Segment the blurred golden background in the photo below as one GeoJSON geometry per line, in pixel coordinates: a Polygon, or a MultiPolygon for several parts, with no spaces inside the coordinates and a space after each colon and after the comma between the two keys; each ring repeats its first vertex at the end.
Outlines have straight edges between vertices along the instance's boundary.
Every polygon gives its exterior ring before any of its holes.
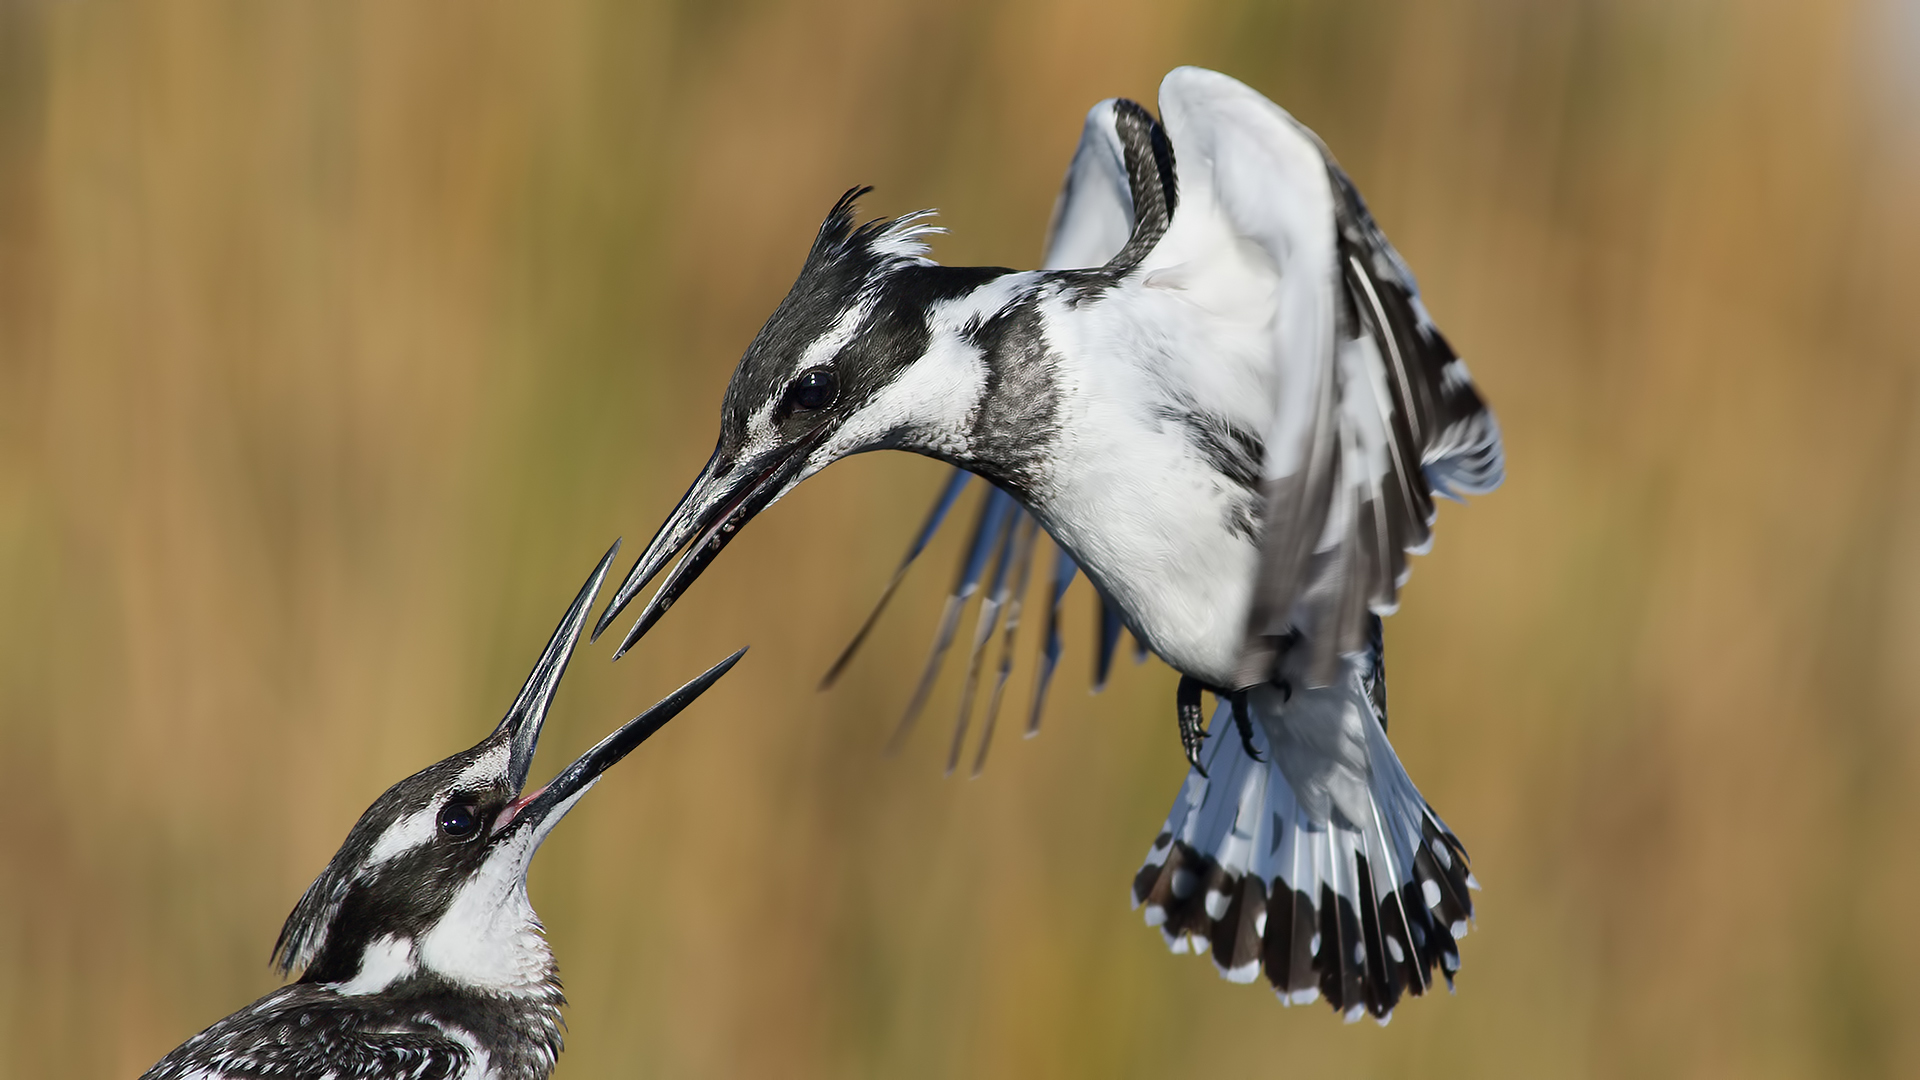
{"type": "Polygon", "coordinates": [[[632,657],[585,649],[551,722],[539,776],[740,643],[755,647],[735,676],[611,775],[551,841],[532,878],[573,1002],[561,1077],[1119,1077],[1241,1075],[1441,1077],[1916,1076],[1920,621],[1920,459],[1913,294],[1920,289],[1920,17],[1911,4],[1689,0],[798,2],[119,3],[0,0],[0,766],[0,1076],[124,1077],[277,983],[265,961],[282,918],[369,801],[398,777],[479,738],[502,713],[568,598],[613,535],[634,555],[710,450],[723,382],[843,188],[874,182],[868,213],[943,208],[942,260],[1030,266],[1086,107],[1115,93],[1147,101],[1170,66],[1200,62],[1249,81],[1317,129],[1357,180],[1506,426],[1508,485],[1445,518],[1389,629],[1395,743],[1426,794],[1464,838],[1485,888],[1457,994],[1406,1003],[1385,1031],[1218,980],[1209,961],[1173,956],[1127,906],[1127,887],[1183,776],[1165,666],[1124,667],[1104,696],[1086,696],[1092,599],[1077,585],[1069,650],[1039,739],[1002,734],[981,780],[940,780],[958,665],[905,755],[882,758],[950,575],[954,536],[933,550],[839,690],[813,687],[886,579],[943,467],[884,454],[835,467],[754,525],[632,657]]]}

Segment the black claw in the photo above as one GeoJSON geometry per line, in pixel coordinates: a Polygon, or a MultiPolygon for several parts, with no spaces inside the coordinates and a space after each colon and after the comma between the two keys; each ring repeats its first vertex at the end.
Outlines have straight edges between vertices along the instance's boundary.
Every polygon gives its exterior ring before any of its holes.
{"type": "Polygon", "coordinates": [[[1177,706],[1177,720],[1182,747],[1192,768],[1204,778],[1208,773],[1200,761],[1200,753],[1206,734],[1201,703],[1202,683],[1184,674],[1179,681],[1176,694],[1177,706]]]}
{"type": "Polygon", "coordinates": [[[1247,705],[1245,691],[1237,691],[1228,696],[1232,709],[1233,718],[1245,752],[1251,760],[1264,763],[1266,759],[1259,753],[1254,745],[1250,714],[1247,705]]]}

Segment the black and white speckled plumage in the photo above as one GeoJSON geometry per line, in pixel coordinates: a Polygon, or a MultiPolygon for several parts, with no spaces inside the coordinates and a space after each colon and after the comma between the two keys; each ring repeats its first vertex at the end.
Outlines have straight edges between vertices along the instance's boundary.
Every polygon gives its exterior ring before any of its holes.
{"type": "Polygon", "coordinates": [[[142,1080],[544,1080],[562,1048],[562,994],[555,963],[526,892],[527,868],[546,835],[605,771],[707,689],[739,659],[737,653],[611,734],[544,786],[522,794],[539,733],[595,596],[618,548],[615,543],[579,592],[506,716],[486,739],[395,784],[379,797],[350,830],[349,837],[291,912],[274,949],[277,965],[299,979],[212,1025],[162,1058],[142,1080]]]}
{"type": "MultiPolygon", "coordinates": [[[[833,210],[793,289],[739,363],[725,400],[719,449],[630,572],[595,633],[685,547],[621,646],[642,635],[755,513],[834,460],[874,449],[903,449],[940,459],[992,482],[901,730],[917,716],[969,599],[982,597],[957,730],[964,735],[982,651],[1033,553],[1014,543],[1028,515],[1058,544],[1040,693],[1059,654],[1057,604],[1074,574],[1084,571],[1100,595],[1099,682],[1124,628],[1189,680],[1177,712],[1194,770],[1135,884],[1134,899],[1179,949],[1212,948],[1229,978],[1247,980],[1262,970],[1285,1001],[1323,994],[1342,1014],[1386,1017],[1403,992],[1424,993],[1437,969],[1450,981],[1471,910],[1464,850],[1411,783],[1387,739],[1380,617],[1393,612],[1413,554],[1430,545],[1437,497],[1458,498],[1497,487],[1505,471],[1499,428],[1353,184],[1314,134],[1257,92],[1221,74],[1182,67],[1162,82],[1159,120],[1134,101],[1103,101],[1090,111],[1058,201],[1042,270],[937,267],[909,240],[925,230],[924,214],[854,228],[849,194],[833,210]],[[1216,689],[1222,701],[1205,744],[1194,735],[1198,685],[1216,689]],[[1266,919],[1270,898],[1298,907],[1283,924],[1266,919]]],[[[916,554],[953,502],[949,487],[913,545],[916,554]]]]}
{"type": "Polygon", "coordinates": [[[273,991],[250,1007],[225,1018],[170,1053],[145,1074],[143,1080],[455,1080],[483,1076],[509,1080],[537,1080],[550,1074],[562,1047],[561,994],[557,981],[523,997],[476,993],[429,976],[408,979],[375,995],[349,998],[320,983],[301,982],[273,991]]]}

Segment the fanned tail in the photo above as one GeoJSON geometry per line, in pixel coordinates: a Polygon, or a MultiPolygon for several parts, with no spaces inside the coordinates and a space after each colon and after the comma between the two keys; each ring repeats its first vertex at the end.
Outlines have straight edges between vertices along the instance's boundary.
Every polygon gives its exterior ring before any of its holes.
{"type": "Polygon", "coordinates": [[[1422,995],[1434,986],[1436,971],[1450,989],[1460,961],[1456,942],[1469,928],[1474,882],[1463,846],[1414,788],[1389,744],[1356,672],[1344,684],[1282,698],[1280,692],[1254,696],[1254,743],[1265,762],[1248,757],[1225,702],[1217,710],[1201,753],[1207,776],[1192,770],[1134,882],[1132,900],[1176,952],[1210,952],[1224,979],[1251,983],[1262,971],[1284,1004],[1303,1004],[1322,996],[1350,1021],[1368,1013],[1384,1024],[1403,994],[1422,995]],[[1365,744],[1359,756],[1334,761],[1308,728],[1336,732],[1365,744]],[[1365,761],[1364,773],[1340,763],[1365,761]]]}

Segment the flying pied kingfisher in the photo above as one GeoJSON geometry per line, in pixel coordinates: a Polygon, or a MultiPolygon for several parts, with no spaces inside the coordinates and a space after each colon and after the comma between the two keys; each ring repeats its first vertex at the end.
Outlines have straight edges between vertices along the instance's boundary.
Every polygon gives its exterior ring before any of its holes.
{"type": "Polygon", "coordinates": [[[540,1080],[550,1075],[561,1047],[561,990],[554,961],[526,892],[529,861],[550,831],[602,774],[708,689],[739,660],[737,652],[612,733],[541,788],[523,791],[543,723],[593,601],[619,547],[616,541],[578,594],[505,717],[486,739],[393,785],[358,819],[340,850],[295,906],[274,946],[283,973],[303,968],[300,978],[208,1028],[166,1055],[142,1080],[540,1080]]]}
{"type": "Polygon", "coordinates": [[[917,711],[964,602],[993,560],[961,712],[964,725],[982,645],[1024,592],[1035,530],[1042,526],[1061,550],[1036,705],[1058,653],[1058,599],[1077,570],[1086,572],[1102,599],[1101,672],[1122,627],[1182,674],[1174,709],[1191,770],[1133,885],[1132,898],[1177,952],[1209,952],[1227,980],[1267,979],[1285,1003],[1325,998],[1350,1021],[1368,1013],[1384,1023],[1400,998],[1453,980],[1476,886],[1460,842],[1417,791],[1388,741],[1380,616],[1392,612],[1412,554],[1429,547],[1437,495],[1457,499],[1496,488],[1505,468],[1498,424],[1419,299],[1413,276],[1319,139],[1270,100],[1221,73],[1181,67],[1162,82],[1159,118],[1127,99],[1093,106],[1057,202],[1042,270],[942,267],[927,258],[928,213],[856,225],[853,190],[831,210],[792,288],[744,354],[724,395],[718,448],[617,591],[596,634],[682,549],[686,549],[623,641],[630,648],[754,515],[830,462],[863,451],[899,448],[959,467],[908,557],[918,552],[970,472],[993,485],[905,725],[917,711]],[[1202,727],[1201,690],[1219,698],[1211,725],[1202,727]]]}

